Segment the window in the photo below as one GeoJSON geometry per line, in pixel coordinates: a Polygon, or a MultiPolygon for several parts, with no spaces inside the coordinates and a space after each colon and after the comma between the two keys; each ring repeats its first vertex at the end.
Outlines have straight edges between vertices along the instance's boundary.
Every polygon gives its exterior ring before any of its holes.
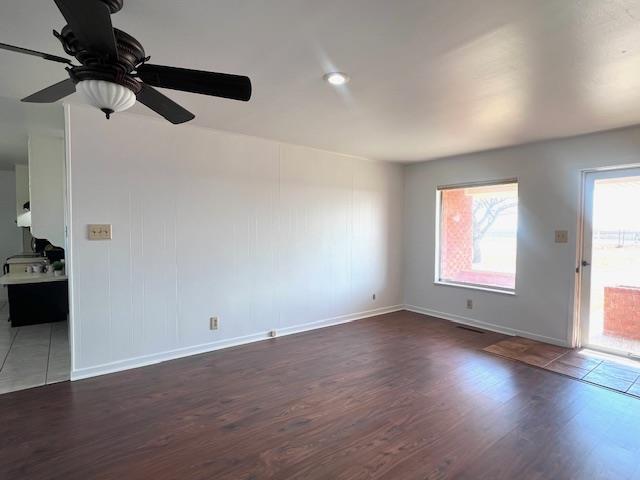
{"type": "Polygon", "coordinates": [[[438,262],[436,282],[481,287],[509,291],[515,291],[518,211],[518,185],[516,180],[485,184],[477,184],[438,188],[439,208],[439,227],[438,262]]]}

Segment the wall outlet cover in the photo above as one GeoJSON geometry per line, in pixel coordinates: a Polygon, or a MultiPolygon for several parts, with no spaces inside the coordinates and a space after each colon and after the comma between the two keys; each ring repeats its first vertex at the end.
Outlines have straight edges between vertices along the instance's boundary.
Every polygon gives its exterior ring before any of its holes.
{"type": "Polygon", "coordinates": [[[473,307],[473,301],[471,299],[467,299],[466,302],[466,308],[468,309],[472,309],[473,307]]]}
{"type": "Polygon", "coordinates": [[[210,317],[210,330],[217,330],[219,327],[219,321],[218,317],[214,316],[215,317],[210,317]]]}

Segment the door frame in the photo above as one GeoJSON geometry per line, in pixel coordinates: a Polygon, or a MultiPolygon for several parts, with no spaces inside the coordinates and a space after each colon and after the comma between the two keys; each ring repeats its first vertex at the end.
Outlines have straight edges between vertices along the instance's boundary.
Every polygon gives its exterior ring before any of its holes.
{"type": "Polygon", "coordinates": [[[70,381],[75,381],[74,374],[76,368],[76,353],[75,345],[78,338],[76,331],[74,292],[75,294],[74,253],[72,230],[73,221],[72,208],[72,181],[71,158],[71,112],[69,103],[63,103],[64,130],[65,158],[65,233],[65,271],[68,278],[68,300],[69,304],[68,323],[68,332],[70,356],[70,368],[69,375],[70,381]]]}
{"type": "Polygon", "coordinates": [[[570,337],[570,345],[575,348],[587,347],[591,349],[613,354],[637,358],[637,356],[621,351],[604,347],[596,347],[587,344],[586,339],[588,328],[584,326],[588,321],[588,314],[584,315],[584,311],[588,306],[588,300],[591,293],[585,290],[590,287],[590,281],[585,279],[585,268],[581,263],[591,248],[591,239],[586,240],[587,215],[593,214],[593,189],[588,186],[589,178],[594,174],[611,172],[615,174],[619,173],[624,176],[623,172],[634,169],[640,169],[640,163],[585,169],[581,170],[580,197],[578,212],[575,270],[575,289],[572,327],[570,337]]]}

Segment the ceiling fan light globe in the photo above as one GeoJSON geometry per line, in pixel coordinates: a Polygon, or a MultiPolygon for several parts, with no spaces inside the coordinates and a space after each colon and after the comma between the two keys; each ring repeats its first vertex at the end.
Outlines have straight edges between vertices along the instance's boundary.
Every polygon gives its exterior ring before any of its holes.
{"type": "Polygon", "coordinates": [[[132,90],[122,85],[103,80],[84,80],[77,83],[76,88],[89,104],[103,111],[120,112],[131,108],[136,102],[136,96],[132,90]]]}

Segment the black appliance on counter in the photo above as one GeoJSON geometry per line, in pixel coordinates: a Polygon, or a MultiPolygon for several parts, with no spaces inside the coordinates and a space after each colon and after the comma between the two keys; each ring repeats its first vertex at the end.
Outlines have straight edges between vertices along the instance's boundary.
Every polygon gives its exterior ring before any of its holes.
{"type": "Polygon", "coordinates": [[[32,240],[32,249],[36,254],[40,254],[46,256],[51,264],[52,263],[58,260],[61,260],[65,258],[65,252],[63,248],[53,246],[48,240],[44,239],[38,239],[34,237],[32,240]]]}

